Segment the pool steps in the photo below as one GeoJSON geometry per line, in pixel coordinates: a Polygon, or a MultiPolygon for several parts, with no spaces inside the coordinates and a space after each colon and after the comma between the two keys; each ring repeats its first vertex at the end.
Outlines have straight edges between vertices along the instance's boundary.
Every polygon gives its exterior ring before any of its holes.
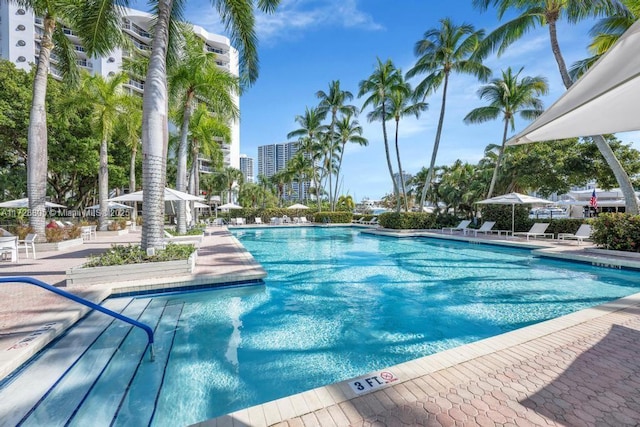
{"type": "Polygon", "coordinates": [[[92,312],[17,373],[5,382],[0,390],[0,426],[26,426],[149,425],[154,414],[153,408],[141,406],[139,397],[129,394],[133,382],[145,384],[143,391],[148,399],[148,393],[158,396],[163,380],[165,367],[172,347],[176,329],[182,312],[183,304],[172,304],[166,301],[129,298],[120,298],[105,301],[105,307],[150,325],[156,330],[155,361],[151,362],[148,357],[146,336],[137,328],[110,318],[99,312],[92,312]]]}

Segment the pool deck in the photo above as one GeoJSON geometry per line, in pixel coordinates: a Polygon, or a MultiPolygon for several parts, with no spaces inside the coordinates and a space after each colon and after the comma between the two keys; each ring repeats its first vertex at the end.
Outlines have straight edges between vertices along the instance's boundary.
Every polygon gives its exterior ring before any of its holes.
{"type": "MultiPolygon", "coordinates": [[[[356,394],[347,381],[326,386],[202,422],[198,426],[316,426],[511,425],[637,425],[640,420],[640,316],[640,293],[619,300],[387,368],[387,375],[376,372],[360,377],[360,382],[378,383],[383,376],[393,380],[367,393],[356,394]]],[[[0,302],[0,378],[4,378],[85,314],[86,310],[64,299],[35,287],[17,284],[3,284],[0,302]]],[[[195,284],[229,282],[260,277],[265,272],[224,227],[215,227],[203,238],[194,274],[178,282],[195,284]]],[[[64,283],[66,269],[82,264],[90,253],[102,252],[114,244],[139,243],[139,233],[111,237],[101,236],[78,247],[62,251],[38,253],[38,260],[21,258],[18,264],[0,262],[0,276],[28,275],[58,286],[64,283]]],[[[376,229],[371,232],[400,237],[415,235],[532,248],[537,255],[564,258],[610,267],[640,268],[640,258],[616,255],[606,257],[588,245],[539,239],[530,241],[493,236],[475,238],[431,232],[399,233],[376,229]]],[[[97,302],[125,288],[131,289],[137,286],[129,282],[66,289],[97,302]]],[[[151,285],[163,287],[176,278],[155,278],[151,285]]],[[[141,290],[150,286],[149,280],[139,284],[141,290]]]]}

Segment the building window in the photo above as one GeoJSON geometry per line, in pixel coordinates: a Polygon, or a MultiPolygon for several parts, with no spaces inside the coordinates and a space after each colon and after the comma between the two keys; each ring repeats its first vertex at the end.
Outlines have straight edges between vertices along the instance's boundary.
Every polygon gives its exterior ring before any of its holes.
{"type": "Polygon", "coordinates": [[[17,26],[16,31],[23,31],[27,28],[23,25],[21,24],[17,26]]]}
{"type": "Polygon", "coordinates": [[[23,56],[19,56],[17,59],[17,62],[25,62],[26,60],[27,59],[23,56]]]}
{"type": "Polygon", "coordinates": [[[25,9],[18,9],[16,12],[17,15],[25,15],[26,12],[25,9]]]}
{"type": "Polygon", "coordinates": [[[21,47],[26,45],[26,42],[24,40],[20,40],[16,43],[18,44],[16,45],[21,47]]]}

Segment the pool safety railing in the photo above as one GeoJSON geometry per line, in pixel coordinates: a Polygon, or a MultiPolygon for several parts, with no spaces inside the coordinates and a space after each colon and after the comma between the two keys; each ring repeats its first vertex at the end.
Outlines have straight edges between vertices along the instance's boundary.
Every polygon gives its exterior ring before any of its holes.
{"type": "Polygon", "coordinates": [[[22,283],[31,284],[52,292],[63,297],[101,312],[119,320],[126,322],[145,331],[148,337],[148,344],[150,351],[150,360],[153,361],[154,357],[153,345],[154,341],[154,333],[151,327],[121,314],[113,311],[73,294],[62,290],[32,277],[20,276],[14,277],[0,277],[0,283],[22,283]]]}

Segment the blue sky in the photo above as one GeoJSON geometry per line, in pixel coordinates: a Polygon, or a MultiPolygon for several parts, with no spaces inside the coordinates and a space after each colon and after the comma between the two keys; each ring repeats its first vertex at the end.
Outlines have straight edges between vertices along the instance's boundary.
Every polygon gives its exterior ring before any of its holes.
{"type": "MultiPolygon", "coordinates": [[[[359,82],[371,74],[378,57],[383,60],[390,59],[405,72],[414,64],[413,46],[427,30],[438,27],[440,18],[448,17],[456,24],[469,23],[488,32],[499,24],[494,9],[482,13],[473,9],[469,0],[432,1],[417,0],[282,0],[278,11],[272,15],[257,14],[257,27],[259,39],[260,76],[257,82],[241,96],[241,111],[240,152],[254,158],[257,174],[257,146],[285,142],[287,133],[298,128],[294,118],[319,102],[315,95],[318,90],[328,90],[329,81],[340,80],[342,88],[357,95],[359,82]]],[[[498,121],[484,124],[464,125],[463,118],[472,109],[483,105],[476,93],[481,84],[471,77],[453,74],[447,97],[447,110],[436,164],[452,164],[456,159],[476,163],[489,143],[501,143],[502,122],[498,121]]],[[[359,201],[363,198],[377,199],[393,190],[386,163],[380,122],[367,123],[366,110],[358,117],[370,145],[366,147],[348,146],[344,156],[342,175],[342,194],[349,194],[359,201]]],[[[547,27],[529,33],[524,39],[513,45],[500,58],[490,57],[486,62],[496,76],[510,65],[515,70],[525,67],[522,75],[547,77],[550,88],[550,94],[543,99],[547,108],[565,91],[548,41],[547,27]]],[[[430,108],[418,119],[407,118],[400,121],[399,142],[404,171],[413,174],[429,164],[440,110],[441,90],[427,99],[430,108]]],[[[560,47],[568,65],[587,56],[588,32],[593,22],[585,22],[572,26],[562,22],[558,30],[560,47]]],[[[212,32],[225,33],[209,0],[191,0],[187,2],[186,19],[212,32]]],[[[640,140],[640,132],[617,135],[624,141],[640,140]]],[[[528,123],[517,117],[516,132],[524,128],[528,123]]],[[[352,104],[361,107],[363,100],[355,97],[352,104]]],[[[145,9],[141,1],[136,7],[145,9]]]]}

